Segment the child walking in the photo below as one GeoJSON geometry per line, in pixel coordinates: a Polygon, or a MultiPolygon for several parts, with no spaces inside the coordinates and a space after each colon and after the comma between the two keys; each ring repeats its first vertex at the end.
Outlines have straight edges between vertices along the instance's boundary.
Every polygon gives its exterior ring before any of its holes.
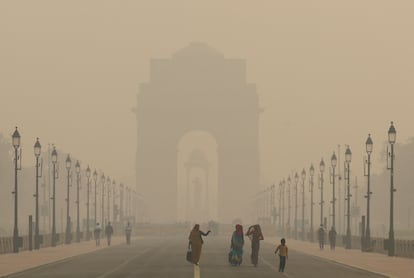
{"type": "Polygon", "coordinates": [[[286,266],[286,261],[288,257],[288,248],[286,245],[286,241],[283,237],[281,240],[281,244],[276,248],[275,253],[276,255],[278,251],[279,253],[280,261],[279,268],[279,272],[284,272],[285,264],[286,266]]]}

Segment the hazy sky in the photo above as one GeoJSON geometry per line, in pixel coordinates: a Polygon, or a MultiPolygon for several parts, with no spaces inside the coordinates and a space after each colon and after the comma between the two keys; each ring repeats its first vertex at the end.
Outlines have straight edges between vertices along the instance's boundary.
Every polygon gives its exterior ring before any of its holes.
{"type": "Polygon", "coordinates": [[[261,105],[265,110],[260,120],[262,177],[265,184],[288,174],[294,169],[309,168],[310,162],[318,163],[323,155],[326,161],[338,144],[350,144],[354,155],[353,171],[361,173],[364,144],[368,133],[372,133],[374,144],[374,164],[379,158],[379,152],[385,142],[390,121],[395,120],[398,141],[403,142],[414,134],[412,121],[414,58],[414,5],[412,1],[319,1],[225,1],[221,0],[211,1],[81,1],[0,1],[0,132],[11,135],[15,125],[19,126],[23,142],[25,165],[31,165],[34,140],[39,135],[42,144],[53,143],[87,163],[104,171],[117,179],[133,180],[136,144],[136,120],[131,110],[135,105],[138,85],[149,80],[149,62],[151,58],[170,58],[176,51],[194,41],[204,42],[220,51],[228,58],[242,58],[247,60],[247,81],[256,83],[261,105]]]}

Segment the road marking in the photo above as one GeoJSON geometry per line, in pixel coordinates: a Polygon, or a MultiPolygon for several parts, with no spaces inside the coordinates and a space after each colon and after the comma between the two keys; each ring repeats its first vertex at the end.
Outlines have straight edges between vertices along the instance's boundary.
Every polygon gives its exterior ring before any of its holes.
{"type": "MultiPolygon", "coordinates": [[[[273,264],[264,259],[265,258],[260,257],[259,258],[264,264],[268,266],[273,270],[277,272],[279,271],[277,267],[276,269],[275,265],[274,267],[273,264]]],[[[284,272],[283,271],[283,275],[289,278],[293,278],[294,277],[290,275],[284,272]]]]}
{"type": "Polygon", "coordinates": [[[200,267],[198,265],[194,265],[194,278],[200,278],[200,267]]]}
{"type": "Polygon", "coordinates": [[[146,249],[143,252],[136,255],[132,257],[125,261],[115,268],[105,273],[100,276],[97,277],[99,278],[104,278],[114,273],[124,267],[133,260],[143,255],[152,249],[150,248],[146,249]]]}

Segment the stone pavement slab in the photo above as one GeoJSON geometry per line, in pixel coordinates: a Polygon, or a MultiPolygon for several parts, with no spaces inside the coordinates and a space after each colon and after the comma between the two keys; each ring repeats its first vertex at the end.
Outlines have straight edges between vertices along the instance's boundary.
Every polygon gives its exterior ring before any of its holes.
{"type": "MultiPolygon", "coordinates": [[[[361,250],[353,249],[348,250],[338,246],[335,250],[330,250],[329,245],[325,245],[325,250],[320,250],[317,242],[313,243],[300,241],[287,238],[286,243],[289,248],[296,251],[319,257],[342,264],[380,274],[394,278],[414,278],[414,260],[406,258],[392,257],[383,254],[364,252],[359,251],[361,250]]],[[[281,238],[267,238],[265,241],[274,245],[279,244],[281,238]]]]}
{"type": "Polygon", "coordinates": [[[23,251],[18,253],[0,254],[0,277],[1,277],[33,268],[67,259],[75,256],[92,252],[113,246],[125,243],[125,237],[113,237],[112,239],[111,246],[107,246],[106,239],[102,239],[99,247],[95,247],[95,240],[85,241],[78,243],[72,243],[68,245],[59,245],[55,247],[49,247],[31,251],[23,251]]]}

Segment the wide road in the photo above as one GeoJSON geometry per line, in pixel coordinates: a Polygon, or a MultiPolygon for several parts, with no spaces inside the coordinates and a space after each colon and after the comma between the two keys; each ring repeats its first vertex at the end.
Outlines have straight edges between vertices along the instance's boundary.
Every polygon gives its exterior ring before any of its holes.
{"type": "MultiPolygon", "coordinates": [[[[278,273],[277,268],[278,258],[273,254],[275,246],[268,243],[262,243],[260,253],[259,267],[253,267],[250,263],[250,243],[247,238],[245,247],[244,262],[240,267],[233,267],[228,264],[227,257],[229,250],[229,238],[209,236],[205,239],[199,269],[191,264],[185,261],[187,242],[185,237],[157,237],[141,238],[130,245],[120,245],[104,249],[88,254],[75,257],[10,276],[11,277],[94,277],[98,278],[115,277],[172,278],[200,277],[205,278],[245,278],[258,277],[265,278],[269,277],[308,278],[312,277],[319,278],[378,278],[383,276],[356,269],[290,250],[289,259],[284,273],[278,273]]],[[[316,248],[314,252],[319,252],[316,248]]]]}

